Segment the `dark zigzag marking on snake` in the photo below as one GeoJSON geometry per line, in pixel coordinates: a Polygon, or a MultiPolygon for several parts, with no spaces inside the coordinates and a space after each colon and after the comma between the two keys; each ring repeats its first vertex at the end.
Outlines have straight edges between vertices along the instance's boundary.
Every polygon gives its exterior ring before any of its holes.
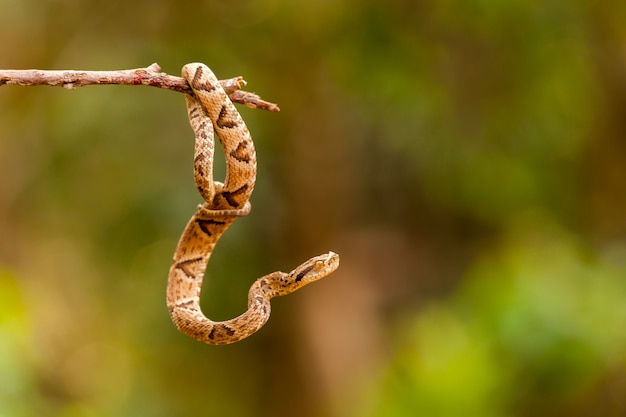
{"type": "Polygon", "coordinates": [[[217,88],[215,86],[211,84],[210,85],[208,81],[203,83],[202,83],[200,79],[202,78],[202,67],[200,66],[199,65],[195,72],[191,83],[192,87],[192,89],[201,90],[209,92],[213,91],[217,88]]]}
{"type": "Polygon", "coordinates": [[[214,339],[218,327],[222,328],[226,333],[228,336],[232,336],[237,332],[233,329],[224,324],[220,324],[218,325],[214,325],[208,335],[209,339],[214,339]]]}
{"type": "Polygon", "coordinates": [[[235,334],[235,330],[231,328],[224,324],[222,324],[221,327],[225,330],[229,337],[235,334]]]}
{"type": "Polygon", "coordinates": [[[196,164],[203,161],[207,158],[207,155],[204,153],[200,153],[196,155],[194,159],[194,163],[196,164]]]}
{"type": "Polygon", "coordinates": [[[216,328],[216,326],[213,326],[209,334],[208,335],[209,339],[214,339],[215,335],[214,335],[216,328]]]}
{"type": "Polygon", "coordinates": [[[200,131],[199,136],[203,139],[209,139],[210,133],[206,128],[207,123],[206,120],[203,120],[200,125],[198,130],[200,131]]]}
{"type": "Polygon", "coordinates": [[[183,261],[178,262],[175,267],[183,272],[187,277],[191,278],[195,278],[195,274],[192,272],[191,268],[192,264],[205,261],[202,257],[197,257],[199,258],[195,258],[183,261]]]}
{"type": "Polygon", "coordinates": [[[199,114],[200,109],[198,107],[194,107],[188,114],[189,119],[192,120],[202,116],[200,112],[199,114]]]}
{"type": "Polygon", "coordinates": [[[249,143],[247,140],[242,140],[238,145],[236,149],[231,151],[230,155],[239,161],[246,163],[248,163],[251,161],[251,157],[249,152],[248,152],[246,148],[248,147],[249,143]]]}
{"type": "Polygon", "coordinates": [[[210,229],[210,226],[222,226],[226,224],[225,222],[213,220],[211,219],[206,220],[202,219],[195,219],[198,224],[198,225],[203,232],[209,236],[212,236],[212,233],[210,229]]]}
{"type": "Polygon", "coordinates": [[[236,199],[238,195],[244,194],[248,187],[248,184],[245,184],[238,189],[231,192],[225,191],[223,191],[220,195],[226,200],[228,204],[232,207],[238,208],[239,207],[239,203],[236,199]]]}
{"type": "Polygon", "coordinates": [[[187,301],[176,304],[169,309],[179,308],[183,308],[189,310],[197,310],[196,306],[195,308],[196,303],[194,300],[191,300],[187,301]]]}
{"type": "Polygon", "coordinates": [[[234,119],[230,119],[226,120],[227,115],[228,111],[226,105],[223,104],[220,111],[219,115],[215,123],[218,127],[223,128],[233,128],[238,126],[239,122],[238,121],[234,119]]]}
{"type": "Polygon", "coordinates": [[[202,163],[207,159],[207,155],[203,153],[199,153],[194,159],[194,167],[200,177],[205,178],[206,174],[202,163]]]}

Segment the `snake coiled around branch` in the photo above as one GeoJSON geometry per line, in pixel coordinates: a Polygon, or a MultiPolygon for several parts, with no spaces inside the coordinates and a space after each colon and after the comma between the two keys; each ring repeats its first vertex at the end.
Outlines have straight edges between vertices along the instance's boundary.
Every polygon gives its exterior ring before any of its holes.
{"type": "Polygon", "coordinates": [[[256,154],[252,138],[242,118],[210,69],[203,64],[194,63],[183,66],[182,75],[188,82],[194,94],[186,94],[186,103],[189,120],[195,135],[194,162],[194,176],[197,189],[205,202],[199,206],[185,228],[177,246],[169,273],[167,288],[167,306],[174,323],[180,331],[200,341],[210,344],[230,344],[245,338],[259,330],[269,319],[271,310],[270,298],[288,294],[335,271],[339,264],[339,256],[333,252],[311,258],[290,272],[274,272],[258,279],[252,285],[248,294],[248,309],[238,317],[224,321],[212,321],[202,313],[199,302],[202,283],[208,261],[219,239],[238,216],[248,215],[252,207],[249,202],[256,180],[256,154]],[[226,175],[224,183],[213,180],[214,131],[218,136],[226,157],[226,175]]]}

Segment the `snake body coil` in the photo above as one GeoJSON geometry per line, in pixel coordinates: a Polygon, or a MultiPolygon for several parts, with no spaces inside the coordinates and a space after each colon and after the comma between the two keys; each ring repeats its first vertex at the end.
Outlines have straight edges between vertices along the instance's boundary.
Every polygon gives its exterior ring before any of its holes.
{"type": "Polygon", "coordinates": [[[194,175],[196,186],[205,203],[199,206],[185,228],[177,246],[169,273],[167,289],[167,306],[174,323],[180,331],[200,341],[211,344],[227,344],[236,342],[251,335],[263,326],[269,318],[271,309],[270,298],[288,294],[311,282],[321,279],[336,270],[339,264],[339,256],[332,252],[309,259],[289,273],[275,272],[257,279],[250,288],[248,295],[248,309],[238,317],[225,321],[211,321],[200,310],[199,300],[202,282],[208,261],[218,240],[237,217],[248,214],[251,208],[249,200],[255,185],[256,173],[256,155],[253,142],[245,123],[210,69],[201,63],[186,64],[182,70],[182,75],[188,82],[194,94],[186,94],[188,116],[195,135],[194,164],[194,175]],[[213,180],[214,132],[216,132],[226,156],[227,171],[223,184],[213,180]]]}

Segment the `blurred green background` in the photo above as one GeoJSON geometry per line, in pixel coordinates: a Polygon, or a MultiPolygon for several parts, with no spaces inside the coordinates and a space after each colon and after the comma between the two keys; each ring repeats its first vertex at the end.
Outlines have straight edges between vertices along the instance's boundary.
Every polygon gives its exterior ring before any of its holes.
{"type": "Polygon", "coordinates": [[[181,94],[147,87],[97,86],[70,91],[48,87],[0,86],[0,416],[298,416],[302,417],[465,416],[626,416],[626,1],[547,0],[237,1],[0,0],[0,69],[126,69],[157,63],[176,76],[185,62],[204,61],[221,79],[243,74],[250,90],[282,106],[279,114],[240,108],[257,145],[259,172],[251,216],[238,220],[217,246],[203,289],[203,309],[213,319],[228,319],[245,310],[247,288],[255,278],[276,270],[290,270],[307,258],[333,249],[341,255],[341,268],[331,277],[275,302],[270,323],[253,337],[231,346],[206,346],[175,331],[165,307],[165,284],[176,241],[200,200],[192,181],[193,138],[181,94]]]}

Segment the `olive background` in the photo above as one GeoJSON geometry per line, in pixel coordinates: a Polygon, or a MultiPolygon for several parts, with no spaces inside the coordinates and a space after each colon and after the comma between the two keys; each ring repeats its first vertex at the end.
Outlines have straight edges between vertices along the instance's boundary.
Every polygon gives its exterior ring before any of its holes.
{"type": "MultiPolygon", "coordinates": [[[[252,0],[238,1],[0,0],[0,68],[113,70],[145,67],[156,61],[166,73],[178,75],[185,62],[205,62],[221,78],[243,75],[249,89],[282,107],[279,114],[239,107],[257,146],[259,172],[250,215],[237,220],[216,247],[202,291],[204,313],[216,320],[230,318],[244,311],[248,286],[258,277],[277,270],[288,271],[309,257],[332,250],[341,255],[340,269],[328,278],[274,302],[270,323],[250,338],[230,346],[206,346],[175,331],[164,304],[167,274],[177,240],[200,199],[192,181],[193,139],[181,94],[144,86],[87,86],[70,91],[54,87],[0,86],[0,416],[223,416],[386,417],[626,416],[626,7],[624,1],[544,0],[358,0],[252,0]]],[[[218,178],[224,173],[223,158],[215,166],[218,178]]]]}

